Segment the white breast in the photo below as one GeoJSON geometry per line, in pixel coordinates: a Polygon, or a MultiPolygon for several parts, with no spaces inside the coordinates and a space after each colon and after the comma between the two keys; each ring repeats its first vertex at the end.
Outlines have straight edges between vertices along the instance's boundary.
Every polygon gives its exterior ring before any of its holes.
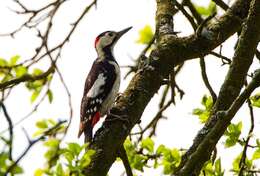
{"type": "Polygon", "coordinates": [[[117,76],[113,86],[112,89],[112,90],[105,100],[103,104],[102,103],[101,111],[100,109],[101,116],[104,116],[107,112],[112,106],[114,102],[116,97],[119,90],[120,84],[120,69],[118,65],[114,62],[113,61],[109,61],[109,63],[113,65],[115,69],[116,73],[117,76]]]}

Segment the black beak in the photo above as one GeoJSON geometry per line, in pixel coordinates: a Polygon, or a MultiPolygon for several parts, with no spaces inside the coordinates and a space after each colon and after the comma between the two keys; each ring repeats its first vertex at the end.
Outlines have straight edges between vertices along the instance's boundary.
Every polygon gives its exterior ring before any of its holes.
{"type": "Polygon", "coordinates": [[[131,29],[133,27],[129,27],[127,28],[122,30],[118,32],[117,33],[117,39],[118,39],[131,29]]]}

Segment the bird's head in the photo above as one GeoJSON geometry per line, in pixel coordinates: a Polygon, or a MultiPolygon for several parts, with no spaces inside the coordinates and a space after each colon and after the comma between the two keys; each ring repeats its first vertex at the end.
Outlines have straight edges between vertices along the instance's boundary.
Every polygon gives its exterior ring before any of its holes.
{"type": "Polygon", "coordinates": [[[95,42],[95,47],[98,53],[103,52],[106,50],[112,51],[113,49],[113,48],[117,42],[125,33],[129,31],[132,27],[128,27],[128,28],[122,30],[118,32],[114,31],[107,31],[100,34],[96,37],[95,42]]]}

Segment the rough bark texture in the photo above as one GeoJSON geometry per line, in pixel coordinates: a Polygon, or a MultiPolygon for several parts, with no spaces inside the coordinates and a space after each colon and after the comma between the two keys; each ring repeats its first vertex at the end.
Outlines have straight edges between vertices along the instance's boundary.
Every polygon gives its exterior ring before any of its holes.
{"type": "Polygon", "coordinates": [[[149,65],[146,65],[144,68],[140,69],[132,79],[128,87],[119,100],[116,106],[112,110],[112,114],[121,115],[129,121],[118,120],[114,120],[112,116],[108,116],[102,127],[97,132],[92,143],[89,147],[97,152],[92,157],[91,163],[85,170],[85,174],[88,176],[105,176],[116,158],[118,149],[121,146],[133,127],[140,119],[145,108],[155,93],[157,92],[161,85],[161,80],[169,75],[174,66],[188,60],[205,55],[215,48],[240,29],[241,23],[241,19],[244,19],[247,15],[250,1],[239,0],[221,17],[215,22],[204,27],[201,33],[198,33],[187,37],[179,38],[174,35],[169,31],[164,32],[163,27],[171,26],[171,21],[164,21],[161,19],[169,19],[169,9],[166,4],[170,2],[169,0],[157,0],[157,17],[156,17],[159,36],[156,49],[153,50],[151,55],[149,58],[149,65]]]}
{"type": "Polygon", "coordinates": [[[227,110],[238,96],[245,82],[245,79],[249,68],[252,63],[253,59],[256,49],[258,43],[260,39],[260,1],[254,0],[251,4],[250,11],[245,23],[243,25],[242,32],[239,38],[239,41],[234,55],[233,60],[225,80],[220,90],[218,98],[215,105],[214,104],[213,111],[211,117],[204,127],[199,133],[196,137],[192,146],[185,155],[180,166],[181,170],[177,175],[198,175],[205,161],[209,159],[211,154],[214,149],[216,144],[220,138],[224,133],[227,127],[235,114],[224,120],[220,118],[218,112],[222,111],[227,110]]]}

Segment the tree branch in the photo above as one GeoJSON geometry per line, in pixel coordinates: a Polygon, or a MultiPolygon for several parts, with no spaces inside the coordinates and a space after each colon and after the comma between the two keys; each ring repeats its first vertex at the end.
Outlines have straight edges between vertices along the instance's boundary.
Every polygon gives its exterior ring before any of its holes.
{"type": "Polygon", "coordinates": [[[56,124],[56,125],[49,129],[45,132],[44,133],[44,134],[36,139],[33,140],[29,139],[28,140],[29,144],[28,145],[24,151],[22,153],[17,159],[17,160],[8,167],[6,173],[5,172],[4,176],[7,176],[12,170],[20,161],[28,152],[33,146],[33,145],[42,140],[48,135],[53,132],[53,130],[57,129],[60,125],[66,122],[67,121],[61,121],[56,124]]]}
{"type": "Polygon", "coordinates": [[[224,1],[220,0],[213,0],[218,6],[225,10],[227,10],[229,7],[224,1]]]}
{"type": "Polygon", "coordinates": [[[30,82],[43,79],[47,78],[47,76],[48,76],[55,71],[55,67],[54,64],[52,64],[47,71],[39,75],[34,76],[32,75],[27,74],[22,76],[18,78],[13,79],[2,83],[0,83],[0,90],[4,90],[5,89],[21,83],[24,82],[30,82]]]}
{"type": "Polygon", "coordinates": [[[3,111],[5,117],[8,123],[9,135],[9,139],[8,143],[9,147],[9,159],[12,160],[12,154],[13,144],[12,146],[13,142],[13,125],[11,117],[10,117],[4,104],[1,100],[0,102],[0,105],[3,111]]]}
{"type": "MultiPolygon", "coordinates": [[[[89,147],[97,152],[91,157],[91,161],[84,171],[87,176],[105,176],[117,156],[117,148],[122,145],[124,141],[129,134],[132,128],[140,119],[145,108],[151,99],[161,86],[161,80],[168,77],[169,73],[173,70],[173,66],[183,63],[185,61],[205,55],[215,48],[236,32],[241,26],[240,19],[244,19],[247,15],[250,1],[238,0],[234,4],[218,21],[206,25],[202,31],[202,35],[198,36],[195,34],[187,37],[179,38],[166,32],[161,31],[160,35],[161,35],[156,47],[152,52],[149,58],[150,62],[149,66],[143,68],[137,71],[124,93],[119,99],[117,104],[112,109],[113,113],[127,119],[128,123],[121,120],[105,121],[100,129],[96,133],[92,142],[89,147]]],[[[161,10],[156,18],[159,22],[160,16],[164,15],[169,17],[170,20],[169,12],[164,12],[162,7],[157,8],[161,10]]],[[[166,26],[164,27],[172,26],[171,23],[167,25],[167,19],[165,24],[160,23],[156,26],[166,26]]],[[[161,0],[157,5],[165,5],[165,0],[161,0]]],[[[112,118],[109,115],[107,119],[112,118]]]]}
{"type": "Polygon", "coordinates": [[[123,145],[119,148],[118,153],[118,154],[122,161],[126,171],[127,176],[133,176],[132,169],[131,169],[129,161],[125,150],[123,145]]]}
{"type": "Polygon", "coordinates": [[[205,58],[201,57],[200,59],[201,73],[203,80],[203,81],[205,85],[209,91],[211,95],[213,101],[213,105],[216,101],[217,99],[217,96],[209,82],[208,77],[206,71],[206,69],[205,58]]]}
{"type": "Polygon", "coordinates": [[[248,168],[246,168],[246,164],[245,161],[246,163],[247,154],[247,150],[249,146],[249,142],[252,136],[252,135],[254,128],[254,114],[252,105],[250,99],[247,99],[247,103],[250,115],[250,124],[251,122],[250,128],[248,132],[248,134],[244,144],[242,155],[239,163],[240,171],[239,169],[239,174],[237,175],[242,176],[244,175],[244,170],[248,168]]]}
{"type": "MultiPolygon", "coordinates": [[[[249,68],[252,62],[255,51],[260,38],[260,30],[258,26],[260,25],[260,1],[252,1],[250,11],[248,16],[247,21],[242,30],[237,48],[233,58],[233,61],[230,68],[224,83],[221,88],[218,98],[213,108],[212,116],[203,128],[197,135],[195,139],[193,144],[183,157],[179,168],[182,168],[177,175],[184,175],[188,173],[198,174],[204,162],[209,159],[210,155],[219,139],[223,134],[226,129],[232,118],[225,118],[225,121],[222,121],[222,119],[218,119],[217,112],[227,110],[239,94],[242,87],[244,83],[245,78],[249,68]],[[214,130],[214,138],[210,136],[214,130]],[[221,126],[218,125],[220,122],[221,126]],[[194,166],[194,162],[196,163],[194,166]]],[[[239,97],[243,95],[241,94],[239,97]]]]}

